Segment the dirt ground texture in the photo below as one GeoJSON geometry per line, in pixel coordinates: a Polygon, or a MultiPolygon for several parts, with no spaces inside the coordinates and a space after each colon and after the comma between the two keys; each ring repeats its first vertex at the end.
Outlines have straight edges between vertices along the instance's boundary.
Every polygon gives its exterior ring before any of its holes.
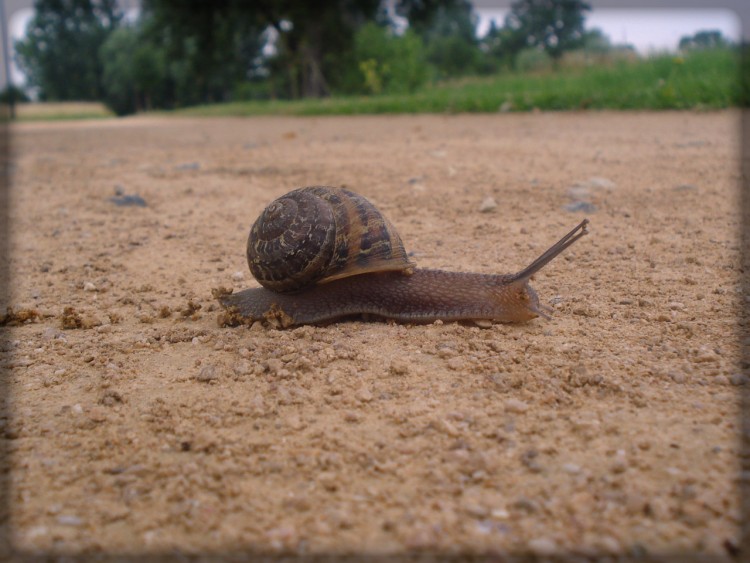
{"type": "Polygon", "coordinates": [[[707,553],[728,560],[739,542],[739,398],[747,376],[740,371],[737,323],[740,308],[739,113],[597,113],[305,118],[187,119],[152,118],[14,125],[10,257],[13,286],[2,308],[13,307],[3,359],[11,385],[9,418],[0,420],[0,436],[11,450],[11,535],[15,549],[27,552],[217,551],[228,550],[395,553],[410,550],[453,552],[707,553]],[[490,273],[516,272],[586,216],[591,232],[538,274],[531,284],[554,311],[551,319],[488,328],[443,322],[423,326],[357,321],[279,331],[262,326],[222,328],[212,288],[255,286],[244,259],[248,228],[265,205],[288,190],[307,185],[343,185],[372,199],[395,225],[418,266],[490,273]],[[147,205],[116,205],[112,198],[139,195],[147,205]],[[489,196],[497,207],[479,211],[489,196]]]}

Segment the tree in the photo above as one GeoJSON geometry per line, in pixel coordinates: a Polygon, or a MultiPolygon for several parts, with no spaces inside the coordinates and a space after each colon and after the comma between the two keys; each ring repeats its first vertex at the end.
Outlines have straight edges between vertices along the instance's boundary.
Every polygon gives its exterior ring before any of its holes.
{"type": "Polygon", "coordinates": [[[104,101],[118,116],[145,109],[149,109],[171,105],[165,94],[170,80],[163,50],[148,40],[143,31],[144,25],[138,26],[124,26],[112,33],[102,47],[99,54],[103,65],[103,79],[104,101]]]}
{"type": "Polygon", "coordinates": [[[579,0],[517,0],[511,4],[511,10],[505,21],[505,26],[512,31],[508,46],[517,52],[525,46],[535,46],[544,49],[556,65],[564,52],[581,46],[584,35],[585,12],[591,11],[589,3],[579,0]]]}
{"type": "Polygon", "coordinates": [[[238,82],[246,80],[260,54],[264,42],[263,33],[265,26],[254,5],[243,0],[221,0],[194,2],[187,9],[184,3],[167,0],[144,0],[141,28],[143,40],[155,46],[165,57],[173,104],[182,106],[196,103],[223,101],[229,98],[238,82]]]}
{"type": "Polygon", "coordinates": [[[117,9],[115,0],[34,0],[34,14],[23,39],[15,43],[16,59],[19,66],[26,76],[28,86],[39,87],[39,98],[49,100],[99,100],[102,95],[102,65],[97,55],[102,44],[121,21],[122,15],[117,9]]]}
{"type": "Polygon", "coordinates": [[[497,67],[508,69],[512,68],[516,57],[525,44],[525,38],[519,42],[519,36],[514,33],[513,30],[505,26],[498,27],[493,20],[487,33],[480,41],[480,48],[487,58],[490,63],[497,67]]]}
{"type": "Polygon", "coordinates": [[[725,38],[719,30],[702,30],[691,36],[684,36],[680,39],[678,47],[680,51],[699,50],[725,47],[729,45],[729,41],[725,38]]]}
{"type": "Polygon", "coordinates": [[[264,19],[275,31],[278,38],[276,44],[278,50],[274,63],[277,69],[286,69],[290,97],[319,97],[327,95],[340,86],[339,79],[350,74],[355,62],[351,55],[356,30],[369,21],[373,21],[379,16],[380,0],[342,0],[317,3],[297,0],[262,0],[257,4],[264,19]]]}
{"type": "Polygon", "coordinates": [[[466,0],[398,0],[395,5],[395,12],[409,20],[409,27],[422,37],[426,47],[428,61],[436,68],[439,77],[459,76],[480,71],[482,55],[476,35],[477,16],[474,14],[472,4],[466,0]]]}
{"type": "Polygon", "coordinates": [[[471,12],[472,6],[468,0],[395,0],[394,10],[397,15],[407,19],[409,23],[410,28],[423,37],[434,24],[439,11],[449,12],[455,14],[463,12],[471,12]]]}
{"type": "Polygon", "coordinates": [[[582,39],[582,47],[587,53],[596,54],[606,54],[612,50],[612,45],[609,37],[599,28],[593,28],[584,32],[582,39]]]}
{"type": "Polygon", "coordinates": [[[473,12],[471,5],[467,3],[462,3],[452,6],[442,6],[437,9],[430,26],[425,29],[423,37],[427,46],[427,60],[437,68],[439,77],[451,77],[474,73],[478,70],[481,54],[476,33],[477,18],[473,12]]]}
{"type": "Polygon", "coordinates": [[[16,86],[12,85],[5,88],[0,92],[0,103],[5,104],[9,104],[12,97],[14,102],[29,102],[30,100],[29,96],[23,90],[16,86]]]}
{"type": "Polygon", "coordinates": [[[370,22],[359,29],[355,36],[354,52],[362,80],[357,83],[359,92],[376,94],[381,93],[412,93],[428,79],[429,69],[422,40],[417,34],[410,30],[399,36],[385,26],[370,22]]]}
{"type": "Polygon", "coordinates": [[[284,74],[288,97],[318,97],[330,93],[338,77],[344,74],[343,67],[355,65],[351,52],[355,30],[363,24],[377,16],[380,0],[342,0],[317,3],[298,0],[220,0],[193,3],[190,10],[185,10],[184,5],[173,0],[146,0],[145,5],[159,23],[160,33],[168,37],[165,43],[169,59],[187,62],[190,70],[189,75],[197,79],[194,88],[200,98],[221,99],[232,89],[221,91],[229,82],[247,79],[260,55],[266,38],[272,37],[275,52],[266,63],[270,69],[284,74]]]}

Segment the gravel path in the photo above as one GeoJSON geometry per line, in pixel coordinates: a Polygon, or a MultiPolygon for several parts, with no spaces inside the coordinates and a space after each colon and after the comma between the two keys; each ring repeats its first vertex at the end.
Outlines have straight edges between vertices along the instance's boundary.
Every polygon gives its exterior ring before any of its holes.
{"type": "Polygon", "coordinates": [[[10,335],[2,357],[12,384],[11,417],[0,419],[0,436],[11,450],[11,535],[17,549],[44,552],[117,551],[141,545],[153,551],[255,550],[305,552],[436,550],[445,551],[628,553],[701,552],[727,560],[739,541],[739,391],[748,378],[739,370],[738,311],[747,309],[746,296],[739,294],[738,113],[600,113],[187,120],[144,118],[93,122],[15,124],[10,297],[0,305],[10,335]],[[449,323],[420,326],[356,321],[283,331],[261,327],[221,328],[212,288],[253,286],[243,255],[248,227],[268,201],[297,186],[345,185],[374,201],[397,227],[412,258],[422,267],[491,273],[516,272],[587,215],[591,232],[531,281],[553,318],[487,328],[449,323]]]}

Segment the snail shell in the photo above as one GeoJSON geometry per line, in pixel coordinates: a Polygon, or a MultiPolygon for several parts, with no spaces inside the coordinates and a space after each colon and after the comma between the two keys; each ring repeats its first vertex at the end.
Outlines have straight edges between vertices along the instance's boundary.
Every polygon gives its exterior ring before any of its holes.
{"type": "Polygon", "coordinates": [[[411,274],[416,265],[408,259],[401,239],[395,229],[373,204],[360,195],[345,189],[321,186],[312,186],[292,191],[269,204],[252,226],[247,245],[247,259],[251,272],[261,285],[273,291],[283,293],[295,292],[304,288],[346,277],[374,272],[395,271],[411,274]]]}

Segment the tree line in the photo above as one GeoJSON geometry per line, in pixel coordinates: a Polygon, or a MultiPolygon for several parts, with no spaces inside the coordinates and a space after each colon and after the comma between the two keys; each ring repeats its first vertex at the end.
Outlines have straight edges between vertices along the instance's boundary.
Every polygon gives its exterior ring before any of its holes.
{"type": "Polygon", "coordinates": [[[542,53],[555,65],[565,52],[585,46],[593,50],[609,50],[609,40],[597,30],[585,30],[585,17],[592,7],[582,0],[515,0],[502,26],[493,25],[481,40],[476,33],[478,18],[469,0],[330,0],[318,3],[301,0],[198,0],[187,3],[170,0],[143,0],[137,20],[128,22],[114,0],[34,0],[34,14],[24,38],[15,44],[16,60],[40,100],[102,100],[119,115],[146,109],[179,107],[232,100],[263,99],[291,99],[322,96],[413,92],[430,80],[494,73],[519,67],[525,53],[542,53]]]}

